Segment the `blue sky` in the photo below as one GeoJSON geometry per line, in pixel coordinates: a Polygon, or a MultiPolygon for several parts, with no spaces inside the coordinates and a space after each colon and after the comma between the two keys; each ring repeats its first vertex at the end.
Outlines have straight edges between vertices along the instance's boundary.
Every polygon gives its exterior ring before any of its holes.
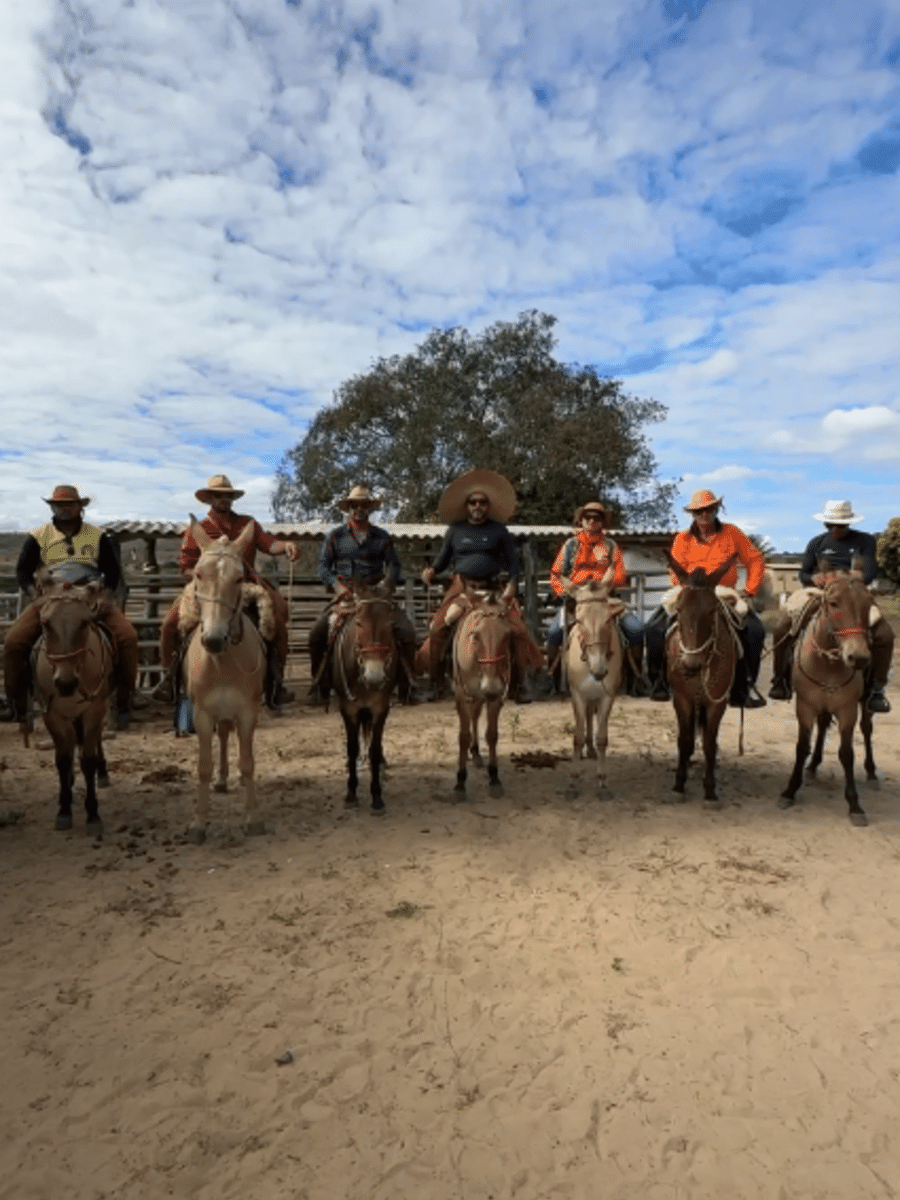
{"type": "Polygon", "coordinates": [[[33,0],[0,13],[0,201],[3,429],[0,526],[24,529],[48,513],[40,499],[55,482],[70,481],[92,496],[91,517],[184,518],[206,476],[223,469],[249,493],[241,506],[267,517],[274,467],[339,383],[381,355],[408,352],[433,325],[464,325],[473,332],[534,307],[557,315],[558,356],[624,379],[628,391],[666,404],[669,418],[651,431],[661,477],[724,493],[728,518],[792,551],[821,529],[811,518],[828,498],[850,498],[872,531],[900,512],[900,335],[900,6],[866,0],[771,4],[762,0],[446,1],[439,6],[330,0],[33,0]]]}

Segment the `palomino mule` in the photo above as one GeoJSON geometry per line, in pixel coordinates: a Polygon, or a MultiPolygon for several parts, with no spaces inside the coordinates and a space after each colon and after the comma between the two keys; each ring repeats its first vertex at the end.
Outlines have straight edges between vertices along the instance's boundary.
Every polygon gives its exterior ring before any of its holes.
{"type": "Polygon", "coordinates": [[[574,599],[575,606],[573,623],[567,634],[566,655],[567,674],[575,721],[573,743],[575,761],[585,756],[597,760],[597,792],[600,799],[607,799],[613,794],[607,785],[606,755],[610,712],[621,683],[624,663],[623,648],[614,619],[627,608],[624,602],[609,595],[615,567],[611,565],[603,577],[579,586],[568,580],[563,581],[564,590],[574,599]],[[596,720],[596,740],[593,732],[596,720]]]}
{"type": "Polygon", "coordinates": [[[353,610],[340,627],[331,650],[331,674],[346,732],[348,782],[345,803],[349,807],[357,804],[358,774],[357,766],[362,739],[367,739],[370,771],[371,810],[378,813],[384,810],[382,786],[383,750],[383,734],[399,669],[398,654],[394,633],[393,581],[389,576],[373,587],[358,583],[353,583],[353,610]]]}
{"type": "Polygon", "coordinates": [[[857,826],[867,826],[868,819],[859,802],[854,776],[853,734],[858,710],[865,749],[865,768],[868,781],[878,784],[872,749],[872,717],[864,702],[864,673],[870,662],[871,656],[868,634],[873,599],[858,570],[828,573],[827,560],[818,567],[826,576],[820,607],[802,631],[794,648],[793,680],[798,728],[794,769],[778,803],[781,808],[792,807],[803,776],[803,766],[810,749],[813,725],[817,726],[816,744],[807,775],[813,777],[821,761],[826,732],[833,718],[837,721],[840,736],[839,757],[845,775],[845,794],[851,823],[857,826]]]}
{"type": "Polygon", "coordinates": [[[78,746],[81,770],[85,783],[86,832],[100,836],[103,830],[95,787],[109,784],[102,744],[102,728],[113,686],[114,658],[106,635],[99,630],[96,621],[102,607],[102,585],[94,581],[81,586],[57,582],[49,584],[39,603],[43,635],[37,650],[35,679],[45,702],[44,722],[54,744],[59,784],[59,805],[55,829],[71,830],[75,751],[78,746]]]}
{"type": "Polygon", "coordinates": [[[203,843],[209,821],[210,791],[213,775],[212,736],[217,731],[219,739],[219,775],[214,789],[218,792],[227,792],[229,735],[233,728],[237,732],[239,773],[245,794],[245,831],[252,836],[266,832],[258,805],[254,771],[253,740],[263,694],[266,666],[266,652],[263,638],[244,609],[244,571],[243,552],[253,537],[253,525],[249,523],[233,543],[226,536],[213,540],[191,514],[190,531],[202,551],[184,598],[193,608],[192,618],[199,621],[190,637],[184,657],[185,692],[193,704],[195,729],[198,737],[198,790],[193,818],[188,833],[191,842],[203,843]]]}
{"type": "Polygon", "coordinates": [[[458,621],[453,639],[452,654],[454,692],[459,723],[459,752],[455,792],[464,797],[466,793],[467,761],[470,749],[474,765],[482,765],[478,741],[478,722],[483,709],[486,715],[485,739],[488,753],[489,793],[495,797],[503,794],[497,761],[499,715],[510,686],[512,629],[506,603],[493,591],[475,590],[468,586],[455,602],[468,609],[458,621]]]}
{"type": "Polygon", "coordinates": [[[678,759],[674,791],[683,797],[689,764],[694,751],[697,728],[701,728],[705,763],[704,794],[706,807],[719,808],[715,775],[718,729],[728,703],[738,657],[736,635],[722,601],[716,592],[717,585],[736,560],[735,554],[710,574],[698,567],[689,573],[667,553],[668,561],[681,586],[676,602],[677,623],[668,631],[666,647],[668,673],[678,725],[678,759]]]}

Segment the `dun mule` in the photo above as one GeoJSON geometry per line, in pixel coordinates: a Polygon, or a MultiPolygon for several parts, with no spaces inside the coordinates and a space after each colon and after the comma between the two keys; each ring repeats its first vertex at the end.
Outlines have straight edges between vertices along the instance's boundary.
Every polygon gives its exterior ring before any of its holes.
{"type": "Polygon", "coordinates": [[[59,783],[59,805],[55,829],[71,830],[75,749],[79,748],[81,769],[86,785],[85,804],[87,833],[99,836],[103,831],[96,791],[96,786],[107,786],[109,782],[102,745],[102,729],[113,684],[113,659],[109,644],[96,625],[100,604],[101,585],[93,582],[83,586],[53,583],[40,603],[43,637],[37,650],[36,679],[45,701],[44,722],[54,744],[59,783]]]}
{"type": "Polygon", "coordinates": [[[399,667],[393,628],[394,611],[393,581],[388,577],[374,588],[354,583],[354,611],[339,630],[332,648],[332,677],[346,731],[348,780],[345,805],[357,805],[358,774],[357,769],[361,740],[367,738],[370,769],[371,810],[379,813],[384,810],[382,789],[383,735],[399,667]]]}
{"type": "Polygon", "coordinates": [[[709,575],[701,567],[688,572],[667,554],[670,565],[682,586],[676,602],[677,623],[668,633],[666,648],[669,678],[678,725],[678,759],[674,791],[683,796],[690,759],[694,751],[697,727],[701,728],[705,761],[704,794],[706,807],[718,808],[715,775],[718,729],[729,700],[738,655],[730,620],[714,588],[737,558],[735,554],[709,575]]]}
{"type": "MultiPolygon", "coordinates": [[[[860,723],[865,745],[865,768],[868,781],[877,781],[872,745],[872,718],[864,703],[864,672],[870,661],[868,634],[872,596],[862,581],[862,574],[855,570],[848,573],[834,572],[827,576],[819,609],[802,632],[795,647],[792,677],[796,695],[798,734],[794,769],[779,802],[781,809],[793,806],[802,778],[804,761],[809,753],[813,726],[817,724],[817,739],[807,775],[812,777],[821,761],[826,732],[834,716],[837,720],[840,736],[839,759],[845,775],[845,792],[851,824],[866,826],[869,820],[859,803],[854,777],[854,754],[852,742],[858,707],[861,711],[860,723]]],[[[820,570],[827,570],[826,564],[820,563],[820,570]]]]}
{"type": "Polygon", "coordinates": [[[623,669],[623,648],[613,619],[627,608],[621,600],[609,598],[609,590],[615,569],[611,566],[603,577],[580,586],[564,581],[564,588],[575,600],[574,621],[569,631],[566,652],[567,674],[575,720],[574,757],[579,760],[586,754],[588,758],[597,760],[597,788],[599,798],[605,799],[613,795],[607,785],[606,755],[610,712],[621,682],[623,669]],[[596,719],[596,744],[593,728],[596,719]]]}
{"type": "Polygon", "coordinates": [[[210,808],[210,787],[213,775],[212,739],[215,731],[219,738],[219,775],[214,790],[225,793],[228,779],[228,740],[231,730],[236,728],[239,751],[238,763],[241,781],[245,791],[245,830],[252,835],[266,832],[259,810],[254,775],[253,741],[265,680],[266,654],[263,639],[248,615],[243,610],[244,550],[254,534],[250,523],[233,543],[224,536],[215,541],[191,515],[190,530],[201,551],[195,570],[191,596],[199,622],[190,638],[184,658],[185,692],[193,704],[195,729],[198,737],[198,791],[194,814],[187,836],[198,845],[205,840],[210,808]]]}
{"type": "Polygon", "coordinates": [[[489,793],[497,798],[503,794],[497,763],[497,748],[499,717],[510,683],[512,630],[506,605],[495,592],[477,591],[467,588],[460,599],[469,609],[459,620],[453,642],[452,654],[454,690],[459,723],[459,753],[455,793],[466,795],[467,761],[470,749],[474,765],[483,765],[478,743],[478,722],[482,709],[486,710],[485,738],[488,752],[489,793]]]}

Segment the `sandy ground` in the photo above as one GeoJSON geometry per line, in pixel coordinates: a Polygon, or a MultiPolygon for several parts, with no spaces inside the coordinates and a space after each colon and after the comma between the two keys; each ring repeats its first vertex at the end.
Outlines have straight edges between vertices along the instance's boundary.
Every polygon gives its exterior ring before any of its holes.
{"type": "Polygon", "coordinates": [[[696,769],[684,805],[670,805],[675,733],[672,708],[623,697],[613,712],[609,802],[593,798],[591,763],[517,768],[511,755],[569,752],[571,708],[561,700],[505,709],[501,721],[502,799],[489,799],[483,772],[475,776],[467,803],[454,803],[455,712],[449,702],[393,711],[387,729],[387,814],[344,810],[340,716],[297,707],[280,720],[262,717],[256,765],[268,834],[245,840],[238,795],[216,796],[210,840],[199,849],[183,841],[193,796],[196,740],[176,738],[161,717],[107,743],[114,786],[100,795],[106,838],[54,832],[55,778],[49,750],[22,747],[12,726],[1,727],[2,810],[22,817],[0,829],[0,1000],[3,1016],[0,1110],[0,1200],[162,1200],[507,1200],[644,1200],[878,1198],[900,1196],[899,858],[900,694],[892,688],[893,714],[875,720],[881,790],[860,788],[871,826],[851,828],[834,747],[795,812],[776,808],[793,757],[794,722],[787,704],[747,714],[744,756],[738,756],[738,714],[728,713],[720,739],[722,812],[705,811],[696,769]]]}

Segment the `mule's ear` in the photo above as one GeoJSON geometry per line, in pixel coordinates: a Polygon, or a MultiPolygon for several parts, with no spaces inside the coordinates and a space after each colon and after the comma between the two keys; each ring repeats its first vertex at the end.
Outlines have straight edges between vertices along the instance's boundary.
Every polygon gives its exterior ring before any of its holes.
{"type": "Polygon", "coordinates": [[[241,554],[252,542],[255,535],[255,523],[251,520],[244,528],[232,544],[241,554]]]}
{"type": "Polygon", "coordinates": [[[189,516],[189,525],[188,529],[201,551],[208,549],[213,543],[213,539],[206,532],[192,512],[189,516]]]}
{"type": "Polygon", "coordinates": [[[728,571],[738,560],[738,554],[734,553],[718,568],[708,576],[708,580],[711,586],[717,586],[722,578],[728,571]]]}

